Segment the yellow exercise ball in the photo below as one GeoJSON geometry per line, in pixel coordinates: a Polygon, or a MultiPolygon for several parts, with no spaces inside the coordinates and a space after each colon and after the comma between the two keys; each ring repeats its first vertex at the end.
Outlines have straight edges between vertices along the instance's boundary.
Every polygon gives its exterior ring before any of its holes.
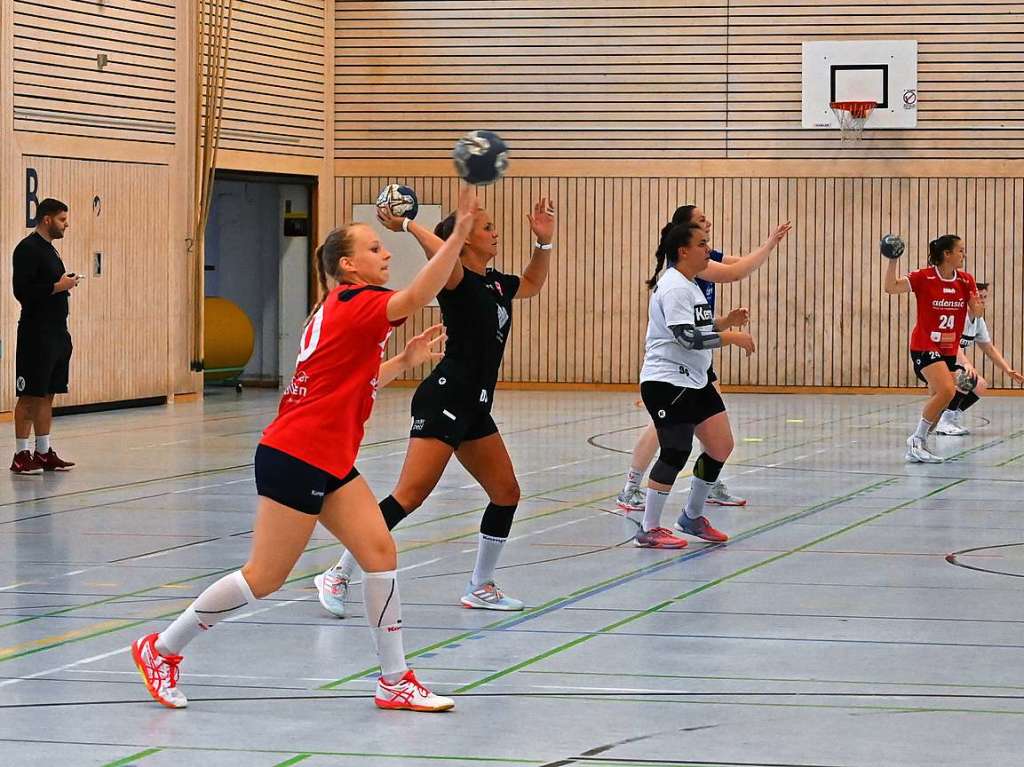
{"type": "Polygon", "coordinates": [[[238,377],[252,356],[254,345],[254,326],[243,310],[235,303],[223,297],[205,297],[204,345],[205,381],[221,381],[238,377]]]}

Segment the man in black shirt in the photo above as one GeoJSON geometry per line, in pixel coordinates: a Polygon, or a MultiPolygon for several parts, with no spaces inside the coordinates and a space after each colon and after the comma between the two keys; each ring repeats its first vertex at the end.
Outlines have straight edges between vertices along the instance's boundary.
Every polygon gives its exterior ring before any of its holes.
{"type": "Polygon", "coordinates": [[[18,396],[15,412],[16,450],[10,471],[20,474],[40,474],[46,471],[69,471],[75,464],[59,459],[50,443],[53,398],[55,394],[67,392],[72,342],[67,326],[69,291],[78,285],[80,277],[68,273],[51,241],[62,238],[68,226],[68,206],[48,197],[37,205],[37,229],[17,245],[13,257],[13,291],[22,308],[18,326],[16,356],[16,391],[18,396]],[[36,435],[35,452],[30,451],[29,440],[33,427],[36,435]]]}

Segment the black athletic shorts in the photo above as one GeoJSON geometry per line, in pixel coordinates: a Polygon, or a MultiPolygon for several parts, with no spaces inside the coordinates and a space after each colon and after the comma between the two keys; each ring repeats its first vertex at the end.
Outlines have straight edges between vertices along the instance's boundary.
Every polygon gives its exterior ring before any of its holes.
{"type": "Polygon", "coordinates": [[[702,389],[683,388],[667,382],[646,381],[641,383],[641,397],[656,427],[657,428],[680,424],[697,425],[711,417],[726,410],[723,400],[710,380],[702,389]]]}
{"type": "Polygon", "coordinates": [[[957,355],[943,355],[934,351],[917,351],[911,350],[910,354],[913,364],[915,375],[922,382],[927,384],[927,379],[922,375],[922,370],[926,367],[943,361],[951,372],[957,369],[957,355]]]}
{"type": "Polygon", "coordinates": [[[436,371],[418,386],[411,403],[412,424],[409,438],[435,438],[456,449],[464,442],[483,438],[497,433],[498,429],[490,413],[489,404],[494,392],[469,387],[457,378],[440,374],[436,371]]]}
{"type": "Polygon", "coordinates": [[[719,380],[717,375],[713,367],[709,367],[707,373],[708,379],[708,383],[713,384],[719,380]]]}
{"type": "Polygon", "coordinates": [[[71,337],[66,328],[42,329],[35,327],[25,327],[19,322],[17,335],[16,356],[16,395],[40,397],[68,392],[69,374],[69,365],[73,349],[71,337]]]}
{"type": "Polygon", "coordinates": [[[305,514],[316,515],[320,513],[325,496],[337,490],[360,475],[354,466],[344,478],[340,478],[274,448],[262,444],[257,447],[254,464],[256,485],[258,495],[268,498],[305,514]]]}

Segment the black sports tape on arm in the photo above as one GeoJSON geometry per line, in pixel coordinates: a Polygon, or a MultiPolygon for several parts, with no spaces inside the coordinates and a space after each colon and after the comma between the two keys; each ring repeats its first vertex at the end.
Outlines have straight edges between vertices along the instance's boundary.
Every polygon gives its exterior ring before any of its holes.
{"type": "Polygon", "coordinates": [[[706,333],[689,324],[675,325],[670,327],[676,339],[684,348],[694,350],[701,350],[718,348],[722,346],[722,342],[720,334],[714,331],[706,333]]]}

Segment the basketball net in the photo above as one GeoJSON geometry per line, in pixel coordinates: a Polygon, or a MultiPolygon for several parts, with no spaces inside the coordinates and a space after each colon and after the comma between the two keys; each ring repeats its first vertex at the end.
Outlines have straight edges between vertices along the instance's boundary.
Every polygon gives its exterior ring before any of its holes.
{"type": "Polygon", "coordinates": [[[832,102],[830,105],[839,122],[842,142],[855,142],[861,139],[866,120],[877,104],[871,101],[859,102],[851,101],[847,102],[832,102]]]}

